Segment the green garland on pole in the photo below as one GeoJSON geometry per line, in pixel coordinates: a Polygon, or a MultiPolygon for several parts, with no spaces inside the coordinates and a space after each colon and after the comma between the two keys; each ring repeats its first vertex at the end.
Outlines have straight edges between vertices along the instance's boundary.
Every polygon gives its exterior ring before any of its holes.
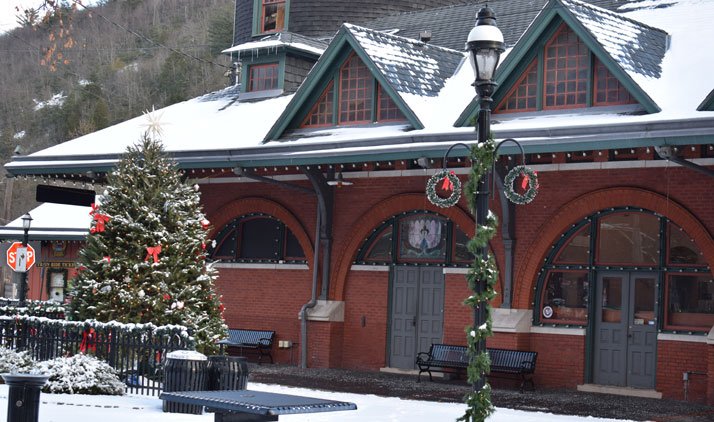
{"type": "Polygon", "coordinates": [[[459,179],[453,171],[442,170],[434,174],[429,180],[427,184],[426,191],[428,199],[431,203],[440,207],[445,208],[453,206],[459,201],[461,194],[461,183],[459,179]],[[447,179],[451,183],[452,193],[448,198],[441,198],[436,193],[436,184],[444,180],[447,179]]]}
{"type": "Polygon", "coordinates": [[[526,204],[531,202],[535,197],[538,191],[539,186],[537,173],[531,169],[523,165],[512,168],[504,179],[504,194],[510,201],[516,204],[526,204]],[[515,191],[513,187],[513,183],[519,175],[525,175],[528,179],[528,189],[524,194],[520,194],[515,191]]]}
{"type": "MultiPolygon", "coordinates": [[[[466,278],[469,287],[474,293],[462,302],[473,309],[480,304],[486,303],[486,321],[479,327],[470,326],[466,328],[468,349],[470,358],[467,373],[469,382],[474,383],[490,372],[490,361],[487,352],[479,352],[477,348],[478,343],[493,335],[491,315],[491,308],[488,304],[496,295],[495,286],[497,282],[498,272],[494,261],[492,257],[487,258],[479,254],[481,249],[487,248],[488,242],[494,235],[498,224],[496,216],[488,210],[480,210],[487,213],[487,226],[477,227],[476,234],[468,243],[467,248],[474,256],[474,260],[466,278]],[[477,283],[486,283],[482,293],[476,294],[477,283]]],[[[473,164],[465,190],[472,213],[476,216],[476,194],[479,182],[490,170],[494,161],[495,144],[492,139],[484,143],[473,146],[471,152],[471,157],[473,164]]],[[[483,390],[468,393],[464,398],[467,408],[465,414],[457,421],[472,422],[483,422],[493,413],[494,407],[491,401],[490,393],[491,389],[489,384],[485,383],[483,390]]]]}

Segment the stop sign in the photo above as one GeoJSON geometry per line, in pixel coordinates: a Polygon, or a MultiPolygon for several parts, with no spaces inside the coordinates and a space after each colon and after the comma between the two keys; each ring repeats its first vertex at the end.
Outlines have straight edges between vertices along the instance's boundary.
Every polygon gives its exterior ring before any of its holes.
{"type": "Polygon", "coordinates": [[[26,249],[23,247],[21,242],[15,242],[7,249],[7,263],[14,271],[21,272],[25,272],[35,264],[35,252],[31,245],[27,245],[26,249]]]}

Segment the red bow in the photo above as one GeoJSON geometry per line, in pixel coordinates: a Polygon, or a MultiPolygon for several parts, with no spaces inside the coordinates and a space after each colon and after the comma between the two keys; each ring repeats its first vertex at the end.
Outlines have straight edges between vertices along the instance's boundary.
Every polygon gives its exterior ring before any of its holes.
{"type": "Polygon", "coordinates": [[[98,221],[97,222],[96,227],[96,232],[103,232],[105,229],[105,223],[107,223],[110,219],[111,218],[107,215],[99,214],[98,213],[94,215],[94,220],[98,221]]]}
{"type": "Polygon", "coordinates": [[[529,183],[529,177],[527,174],[523,173],[522,173],[524,177],[523,178],[521,185],[522,189],[526,189],[529,183]]]}
{"type": "MultiPolygon", "coordinates": [[[[454,187],[453,188],[453,183],[450,179],[448,174],[447,176],[445,176],[443,180],[443,184],[441,188],[443,190],[453,191],[454,187]]],[[[455,175],[455,171],[451,171],[449,175],[455,175]]]]}
{"type": "Polygon", "coordinates": [[[147,257],[146,255],[145,261],[149,259],[152,255],[153,257],[154,263],[158,263],[159,262],[158,255],[161,251],[161,245],[153,247],[148,247],[146,248],[147,252],[147,257]]]}
{"type": "Polygon", "coordinates": [[[95,330],[91,329],[88,331],[84,331],[83,335],[83,339],[81,343],[79,349],[83,354],[88,348],[96,351],[96,341],[94,340],[95,330]]]}
{"type": "Polygon", "coordinates": [[[94,213],[98,211],[99,206],[93,203],[91,205],[92,210],[90,211],[89,215],[93,215],[94,213]]]}

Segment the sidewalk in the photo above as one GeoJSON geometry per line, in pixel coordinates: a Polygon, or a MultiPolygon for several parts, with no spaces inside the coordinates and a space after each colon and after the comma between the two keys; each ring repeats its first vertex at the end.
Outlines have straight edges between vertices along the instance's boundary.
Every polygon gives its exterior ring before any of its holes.
{"type": "MultiPolygon", "coordinates": [[[[520,393],[516,383],[501,382],[505,387],[493,388],[492,399],[495,407],[529,411],[547,412],[564,415],[592,416],[601,418],[625,419],[638,421],[685,422],[714,422],[714,408],[697,403],[580,392],[573,390],[552,390],[542,389],[530,390],[520,393]]],[[[463,380],[447,380],[434,378],[434,382],[428,382],[428,376],[422,376],[422,381],[417,384],[415,376],[368,371],[310,368],[302,370],[294,366],[264,364],[258,365],[250,363],[249,368],[249,385],[256,382],[295,386],[314,389],[377,395],[407,399],[453,403],[461,403],[464,395],[471,387],[463,380]]]]}

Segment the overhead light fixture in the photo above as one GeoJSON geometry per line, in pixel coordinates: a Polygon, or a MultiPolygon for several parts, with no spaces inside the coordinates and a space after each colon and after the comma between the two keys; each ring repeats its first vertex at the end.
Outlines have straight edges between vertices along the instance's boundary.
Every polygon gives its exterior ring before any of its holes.
{"type": "Polygon", "coordinates": [[[344,180],[342,172],[339,172],[335,180],[329,180],[328,179],[327,184],[331,186],[337,186],[337,188],[341,188],[343,186],[348,186],[353,184],[353,182],[346,181],[344,180]]]}

